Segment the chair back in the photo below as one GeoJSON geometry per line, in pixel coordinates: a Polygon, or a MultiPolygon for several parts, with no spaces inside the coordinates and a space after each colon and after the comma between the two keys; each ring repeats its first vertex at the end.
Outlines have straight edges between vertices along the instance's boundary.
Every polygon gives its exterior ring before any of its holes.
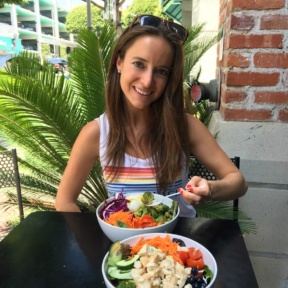
{"type": "Polygon", "coordinates": [[[8,150],[0,152],[0,188],[16,187],[19,212],[20,221],[24,219],[24,212],[22,200],[21,188],[19,172],[17,154],[16,148],[11,150],[8,150]]]}
{"type": "MultiPolygon", "coordinates": [[[[217,177],[211,172],[193,156],[190,156],[190,160],[189,175],[188,174],[189,179],[194,176],[198,176],[207,180],[217,180],[217,177]]],[[[238,219],[238,212],[239,200],[238,198],[233,200],[233,202],[234,219],[238,219]]],[[[234,158],[230,158],[237,168],[240,169],[240,157],[236,156],[234,158]]]]}

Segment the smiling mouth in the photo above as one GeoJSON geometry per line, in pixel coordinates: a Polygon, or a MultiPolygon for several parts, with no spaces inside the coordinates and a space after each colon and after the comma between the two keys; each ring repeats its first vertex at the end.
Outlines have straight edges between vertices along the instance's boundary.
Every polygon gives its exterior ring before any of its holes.
{"type": "Polygon", "coordinates": [[[143,91],[135,87],[134,86],[135,91],[142,95],[147,96],[152,94],[153,92],[152,91],[148,92],[143,91]]]}

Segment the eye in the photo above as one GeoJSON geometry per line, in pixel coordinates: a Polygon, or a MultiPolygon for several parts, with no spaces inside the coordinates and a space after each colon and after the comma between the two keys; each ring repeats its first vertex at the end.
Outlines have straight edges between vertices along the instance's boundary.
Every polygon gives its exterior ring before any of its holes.
{"type": "Polygon", "coordinates": [[[142,62],[140,61],[137,61],[133,62],[133,65],[138,68],[143,68],[144,66],[142,62]]]}
{"type": "Polygon", "coordinates": [[[155,71],[157,75],[166,77],[167,76],[169,75],[169,70],[164,68],[160,68],[155,71]]]}

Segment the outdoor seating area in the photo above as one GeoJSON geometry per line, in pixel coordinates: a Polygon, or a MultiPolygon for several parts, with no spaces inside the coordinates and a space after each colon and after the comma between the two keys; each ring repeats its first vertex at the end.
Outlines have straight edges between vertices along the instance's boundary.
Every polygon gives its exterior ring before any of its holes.
{"type": "Polygon", "coordinates": [[[138,288],[140,281],[162,287],[169,281],[174,288],[195,288],[197,279],[207,288],[288,288],[288,199],[288,68],[288,0],[271,1],[151,0],[112,0],[91,2],[84,0],[8,0],[0,5],[0,287],[60,288],[124,288],[138,288]],[[147,267],[139,259],[168,242],[156,240],[160,233],[174,235],[162,253],[185,271],[180,278],[160,274],[146,282],[142,275],[147,267]],[[207,264],[200,245],[212,255],[207,264]],[[193,247],[186,245],[181,238],[187,238],[197,243],[193,247]],[[130,236],[144,237],[137,244],[130,236]],[[146,241],[148,233],[153,233],[153,242],[146,241]],[[131,247],[119,245],[128,239],[131,247]],[[117,257],[111,252],[114,245],[117,257]]]}
{"type": "Polygon", "coordinates": [[[20,221],[24,220],[24,212],[22,199],[21,186],[19,171],[18,164],[17,152],[15,148],[11,150],[7,150],[7,151],[0,152],[0,188],[15,187],[17,194],[16,192],[17,197],[20,221]]]}

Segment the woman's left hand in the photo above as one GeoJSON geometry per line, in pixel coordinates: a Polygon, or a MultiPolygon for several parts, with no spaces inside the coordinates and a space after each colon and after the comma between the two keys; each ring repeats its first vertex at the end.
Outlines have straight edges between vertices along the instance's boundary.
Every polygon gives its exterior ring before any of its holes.
{"type": "Polygon", "coordinates": [[[190,179],[185,188],[187,189],[179,188],[178,190],[182,196],[185,202],[192,205],[197,205],[202,203],[202,204],[210,200],[211,196],[211,190],[209,184],[209,182],[205,179],[201,178],[197,176],[195,176],[190,179]]]}

